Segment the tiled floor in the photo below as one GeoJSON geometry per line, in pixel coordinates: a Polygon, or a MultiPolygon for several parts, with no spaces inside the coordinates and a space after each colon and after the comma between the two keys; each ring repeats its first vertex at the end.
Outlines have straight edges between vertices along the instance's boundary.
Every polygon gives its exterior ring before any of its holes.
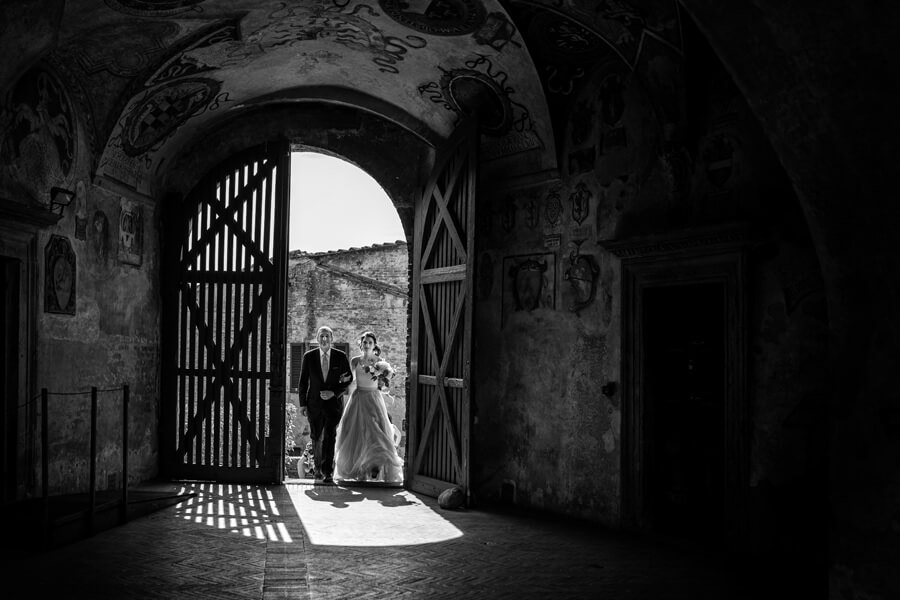
{"type": "Polygon", "coordinates": [[[5,589],[4,598],[178,599],[183,598],[240,599],[446,598],[583,599],[733,599],[782,597],[766,578],[740,576],[720,563],[722,558],[675,543],[626,535],[588,526],[472,509],[449,511],[437,507],[436,500],[397,488],[326,486],[300,481],[272,487],[192,484],[176,491],[195,491],[195,496],[79,542],[33,556],[2,561],[5,589]]]}

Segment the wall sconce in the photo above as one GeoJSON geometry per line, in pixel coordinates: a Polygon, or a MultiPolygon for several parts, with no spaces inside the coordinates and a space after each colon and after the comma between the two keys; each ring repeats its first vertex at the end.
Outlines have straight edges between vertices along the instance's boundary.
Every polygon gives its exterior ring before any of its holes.
{"type": "Polygon", "coordinates": [[[58,215],[62,215],[64,208],[71,204],[72,201],[75,196],[75,192],[58,187],[52,187],[50,193],[50,211],[58,215]]]}

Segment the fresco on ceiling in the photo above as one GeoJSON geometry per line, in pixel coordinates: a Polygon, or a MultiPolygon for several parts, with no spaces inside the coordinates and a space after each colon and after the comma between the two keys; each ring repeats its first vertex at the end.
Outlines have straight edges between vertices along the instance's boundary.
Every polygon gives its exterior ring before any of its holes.
{"type": "Polygon", "coordinates": [[[486,20],[487,16],[484,6],[479,0],[379,0],[379,5],[386,14],[402,25],[423,33],[439,36],[453,36],[466,35],[474,32],[482,26],[486,20]]]}
{"type": "Polygon", "coordinates": [[[496,68],[489,57],[481,55],[466,61],[463,67],[447,69],[437,66],[442,73],[439,80],[420,85],[417,91],[429,100],[456,114],[458,123],[464,115],[477,114],[481,133],[489,139],[482,144],[482,156],[488,159],[544,147],[535,130],[535,124],[527,107],[513,99],[516,91],[508,82],[509,74],[496,68]]]}
{"type": "Polygon", "coordinates": [[[382,72],[400,73],[396,65],[403,61],[408,49],[418,49],[426,47],[426,39],[413,35],[402,38],[386,35],[365,17],[376,16],[372,8],[366,5],[359,5],[349,11],[345,10],[347,3],[333,0],[331,6],[295,7],[284,6],[270,14],[268,23],[245,36],[242,40],[229,40],[194,49],[185,54],[186,58],[200,65],[215,68],[225,68],[243,66],[277,49],[301,46],[305,42],[316,40],[333,42],[355,51],[367,52],[373,56],[372,60],[382,72]]]}
{"type": "Polygon", "coordinates": [[[608,51],[608,47],[601,37],[564,16],[552,14],[541,19],[532,20],[528,27],[528,39],[532,40],[538,54],[546,63],[543,69],[548,91],[553,94],[566,95],[572,94],[578,83],[587,74],[587,69],[608,51]]]}
{"type": "Polygon", "coordinates": [[[28,72],[17,82],[0,110],[0,167],[5,181],[23,191],[35,201],[48,204],[51,186],[67,187],[75,159],[76,137],[76,125],[72,105],[64,88],[58,79],[48,71],[39,67],[28,72]]]}
{"type": "Polygon", "coordinates": [[[158,148],[174,131],[190,118],[204,112],[214,104],[221,85],[218,81],[207,78],[183,78],[160,86],[147,93],[137,101],[125,120],[121,137],[122,148],[126,154],[133,157],[158,148]]]}
{"type": "Polygon", "coordinates": [[[152,153],[156,151],[189,119],[220,108],[229,101],[227,92],[220,92],[221,82],[212,79],[196,77],[178,79],[144,92],[134,99],[132,107],[119,122],[108,143],[98,167],[98,173],[107,176],[136,189],[140,189],[146,175],[153,166],[152,153]]]}
{"type": "Polygon", "coordinates": [[[473,39],[479,44],[488,46],[497,51],[502,51],[507,44],[511,44],[518,48],[522,48],[521,44],[513,39],[517,31],[515,26],[504,13],[496,12],[491,12],[487,17],[483,25],[473,33],[473,39]]]}
{"type": "Polygon", "coordinates": [[[67,46],[66,50],[80,67],[86,75],[93,75],[104,71],[121,78],[132,78],[138,76],[162,57],[168,46],[167,40],[173,39],[180,33],[180,28],[175,22],[157,22],[124,23],[105,25],[92,30],[80,38],[77,43],[67,46]]]}
{"type": "Polygon", "coordinates": [[[83,75],[76,65],[69,60],[68,51],[62,48],[53,51],[43,62],[48,71],[52,72],[65,90],[73,112],[76,116],[79,123],[78,132],[79,141],[84,136],[91,151],[86,158],[93,161],[99,155],[97,129],[94,117],[95,105],[87,93],[85,85],[92,85],[83,75]]]}
{"type": "Polygon", "coordinates": [[[473,0],[379,0],[379,5],[386,14],[398,23],[421,33],[438,36],[457,36],[470,35],[478,44],[488,46],[494,50],[501,52],[506,45],[511,43],[518,48],[522,45],[513,39],[518,30],[503,11],[487,13],[481,1],[473,0]]]}
{"type": "Polygon", "coordinates": [[[175,52],[144,80],[138,78],[122,97],[126,99],[118,123],[114,126],[98,168],[98,172],[134,187],[138,186],[152,166],[152,159],[147,153],[158,149],[189,119],[220,107],[230,101],[228,93],[221,91],[222,83],[212,78],[195,76],[214,69],[187,58],[187,52],[192,49],[208,47],[237,37],[238,29],[235,21],[221,21],[203,28],[178,43],[175,52]]]}
{"type": "Polygon", "coordinates": [[[115,11],[131,15],[146,16],[166,16],[189,12],[202,13],[202,7],[198,6],[206,0],[105,0],[106,5],[115,11]]]}
{"type": "Polygon", "coordinates": [[[538,34],[563,53],[586,52],[595,42],[594,38],[598,38],[618,55],[630,68],[634,68],[646,46],[647,37],[652,38],[681,52],[682,44],[678,6],[676,0],[638,0],[631,2],[623,2],[619,0],[554,0],[550,2],[540,2],[533,0],[513,0],[512,7],[517,13],[522,6],[532,13],[530,20],[533,27],[547,29],[542,35],[536,29],[531,33],[538,34]]]}
{"type": "Polygon", "coordinates": [[[199,62],[191,57],[192,52],[230,42],[235,42],[239,40],[239,24],[235,21],[226,21],[228,22],[217,23],[194,34],[181,44],[182,50],[173,54],[168,60],[151,75],[143,85],[145,87],[152,87],[181,77],[190,76],[214,70],[212,66],[199,62]]]}
{"type": "Polygon", "coordinates": [[[568,96],[573,94],[594,66],[614,57],[632,71],[651,56],[661,52],[680,56],[682,52],[681,30],[678,10],[675,1],[653,2],[653,9],[637,7],[633,4],[646,4],[650,1],[630,3],[615,1],[558,0],[547,2],[517,0],[510,5],[540,66],[547,89],[552,95],[568,96]]]}

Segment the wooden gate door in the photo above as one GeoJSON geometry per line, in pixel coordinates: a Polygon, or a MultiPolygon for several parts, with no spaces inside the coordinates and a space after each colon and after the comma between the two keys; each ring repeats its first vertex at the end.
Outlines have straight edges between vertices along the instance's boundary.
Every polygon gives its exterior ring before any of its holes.
{"type": "Polygon", "coordinates": [[[474,217],[477,137],[474,124],[457,129],[443,156],[439,156],[416,211],[414,240],[413,306],[410,382],[409,439],[407,485],[413,490],[434,496],[451,486],[460,486],[469,495],[470,382],[474,217]]]}
{"type": "Polygon", "coordinates": [[[235,482],[281,482],[283,475],[285,392],[285,344],[286,241],[289,201],[289,147],[285,141],[249,150],[223,163],[200,182],[183,205],[174,252],[164,278],[171,278],[167,310],[167,345],[163,411],[164,473],[175,479],[196,479],[235,482]]]}

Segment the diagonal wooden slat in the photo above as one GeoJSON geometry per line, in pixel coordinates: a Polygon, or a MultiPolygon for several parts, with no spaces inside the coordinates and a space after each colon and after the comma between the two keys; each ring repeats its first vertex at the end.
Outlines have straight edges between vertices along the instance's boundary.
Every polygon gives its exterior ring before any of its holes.
{"type": "Polygon", "coordinates": [[[434,245],[441,230],[441,223],[453,242],[463,262],[467,254],[465,247],[458,235],[458,226],[453,220],[445,197],[449,197],[453,194],[461,169],[461,165],[452,172],[446,194],[442,194],[439,186],[435,185],[434,190],[431,195],[431,203],[437,208],[436,222],[423,252],[423,264],[427,264],[427,260],[433,251],[434,245]]]}
{"type": "Polygon", "coordinates": [[[430,314],[428,302],[422,302],[421,306],[425,320],[428,333],[426,345],[439,369],[435,372],[437,401],[430,406],[427,421],[422,433],[422,444],[419,448],[414,459],[414,465],[419,468],[433,430],[433,421],[436,408],[440,405],[444,419],[444,425],[451,442],[449,446],[454,465],[457,471],[462,470],[458,433],[454,423],[446,394],[445,379],[448,364],[460,330],[459,325],[465,304],[465,288],[461,287],[457,295],[456,307],[452,316],[448,330],[450,336],[446,343],[446,347],[441,354],[436,347],[436,343],[430,323],[430,314]]]}
{"type": "MultiPolygon", "coordinates": [[[[184,303],[195,316],[197,329],[209,350],[207,354],[209,365],[217,374],[211,382],[203,398],[198,404],[196,411],[193,416],[189,419],[187,428],[184,432],[182,438],[185,443],[189,443],[193,438],[206,417],[219,390],[225,385],[234,386],[233,378],[225,376],[226,368],[226,363],[217,357],[220,353],[218,348],[211,338],[210,328],[203,318],[195,298],[194,302],[184,303]]],[[[237,340],[232,346],[229,351],[230,358],[227,363],[232,364],[243,348],[243,343],[246,338],[243,334],[250,330],[259,319],[262,302],[256,302],[237,340]]],[[[252,424],[246,416],[246,412],[239,409],[243,407],[243,403],[239,406],[235,406],[236,414],[240,415],[240,424],[252,447],[251,451],[255,456],[258,440],[255,436],[252,424]]],[[[180,445],[175,453],[179,456],[184,456],[188,451],[186,446],[180,445]]],[[[192,294],[193,290],[187,287],[184,291],[192,294]]],[[[235,388],[233,397],[240,397],[235,388]]]]}
{"type": "Polygon", "coordinates": [[[224,212],[221,207],[224,204],[218,196],[212,195],[216,202],[211,202],[207,199],[201,199],[200,205],[205,205],[217,213],[218,219],[212,222],[201,234],[192,247],[182,258],[182,264],[187,267],[196,259],[201,250],[205,248],[219,233],[218,222],[231,219],[229,224],[233,225],[235,235],[239,236],[246,248],[255,254],[264,262],[268,261],[268,257],[256,248],[256,243],[237,221],[233,219],[234,215],[247,201],[252,199],[254,193],[258,191],[264,180],[271,175],[276,165],[272,162],[261,164],[260,169],[251,179],[244,183],[241,190],[224,212]]]}
{"type": "Polygon", "coordinates": [[[429,407],[424,425],[419,433],[420,437],[418,441],[416,451],[413,462],[413,473],[419,473],[422,467],[422,462],[424,458],[425,452],[429,447],[429,443],[434,427],[434,421],[438,406],[438,402],[432,402],[429,407]]]}
{"type": "Polygon", "coordinates": [[[433,360],[434,364],[439,364],[440,360],[440,351],[437,346],[438,342],[433,326],[433,321],[428,300],[428,296],[425,290],[424,286],[420,286],[420,295],[421,301],[420,305],[422,322],[425,328],[426,337],[423,341],[423,344],[433,360]]]}

